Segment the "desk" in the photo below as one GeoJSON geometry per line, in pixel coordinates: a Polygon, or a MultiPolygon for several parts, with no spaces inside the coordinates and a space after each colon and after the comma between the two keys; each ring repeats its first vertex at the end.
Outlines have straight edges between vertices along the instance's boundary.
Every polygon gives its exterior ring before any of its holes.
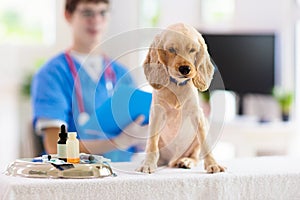
{"type": "Polygon", "coordinates": [[[221,140],[219,141],[233,144],[235,148],[236,157],[250,157],[257,156],[260,152],[265,153],[286,155],[287,154],[294,154],[299,151],[299,147],[298,143],[300,139],[300,135],[294,122],[273,122],[261,123],[256,120],[251,119],[247,118],[236,118],[235,120],[225,123],[223,127],[221,140]]]}
{"type": "Polygon", "coordinates": [[[228,167],[228,171],[224,173],[212,174],[206,174],[203,170],[202,165],[191,170],[170,168],[163,167],[158,169],[156,173],[152,174],[144,174],[133,171],[140,164],[134,163],[112,163],[113,171],[119,176],[99,179],[45,179],[13,177],[0,174],[0,199],[32,200],[49,199],[99,199],[103,200],[107,199],[111,200],[118,199],[178,199],[182,200],[189,199],[218,199],[222,200],[231,199],[251,199],[255,200],[266,199],[300,199],[300,158],[282,157],[260,157],[256,158],[243,158],[221,162],[228,167]]]}

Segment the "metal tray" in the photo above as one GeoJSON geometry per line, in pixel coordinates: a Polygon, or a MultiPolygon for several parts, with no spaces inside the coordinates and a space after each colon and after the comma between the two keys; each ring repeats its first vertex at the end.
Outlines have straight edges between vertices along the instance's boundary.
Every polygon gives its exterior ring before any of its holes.
{"type": "Polygon", "coordinates": [[[101,178],[111,176],[115,176],[109,164],[108,163],[86,164],[73,164],[74,168],[67,169],[63,170],[59,170],[50,163],[32,162],[32,159],[28,158],[19,159],[10,164],[7,168],[4,174],[11,176],[15,176],[33,178],[71,178],[76,179],[97,178],[101,178]]]}

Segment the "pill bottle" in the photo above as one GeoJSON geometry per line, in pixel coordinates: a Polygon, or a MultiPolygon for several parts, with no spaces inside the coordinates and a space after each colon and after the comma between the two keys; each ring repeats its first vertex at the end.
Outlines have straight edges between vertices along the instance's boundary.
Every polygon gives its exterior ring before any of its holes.
{"type": "Polygon", "coordinates": [[[77,133],[75,132],[69,132],[68,134],[68,138],[66,143],[67,151],[67,162],[72,163],[78,163],[80,162],[79,153],[79,142],[77,138],[77,133]]]}

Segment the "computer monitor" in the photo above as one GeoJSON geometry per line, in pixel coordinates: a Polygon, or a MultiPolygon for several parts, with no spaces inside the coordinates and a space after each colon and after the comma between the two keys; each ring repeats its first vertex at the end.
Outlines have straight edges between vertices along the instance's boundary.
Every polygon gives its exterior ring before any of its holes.
{"type": "MultiPolygon", "coordinates": [[[[271,94],[273,88],[275,84],[275,34],[203,34],[203,36],[206,41],[211,58],[216,66],[216,71],[215,76],[221,76],[226,90],[234,91],[240,97],[239,114],[242,114],[242,99],[245,94],[253,93],[256,94],[271,94]]],[[[212,89],[219,89],[220,85],[212,83],[212,89]]]]}

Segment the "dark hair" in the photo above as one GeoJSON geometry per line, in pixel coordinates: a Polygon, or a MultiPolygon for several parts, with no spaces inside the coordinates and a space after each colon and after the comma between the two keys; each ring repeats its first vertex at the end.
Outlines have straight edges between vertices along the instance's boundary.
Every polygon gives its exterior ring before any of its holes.
{"type": "Polygon", "coordinates": [[[73,13],[74,12],[76,8],[79,3],[104,3],[109,4],[109,0],[66,0],[65,8],[65,12],[66,11],[70,13],[73,13]]]}

